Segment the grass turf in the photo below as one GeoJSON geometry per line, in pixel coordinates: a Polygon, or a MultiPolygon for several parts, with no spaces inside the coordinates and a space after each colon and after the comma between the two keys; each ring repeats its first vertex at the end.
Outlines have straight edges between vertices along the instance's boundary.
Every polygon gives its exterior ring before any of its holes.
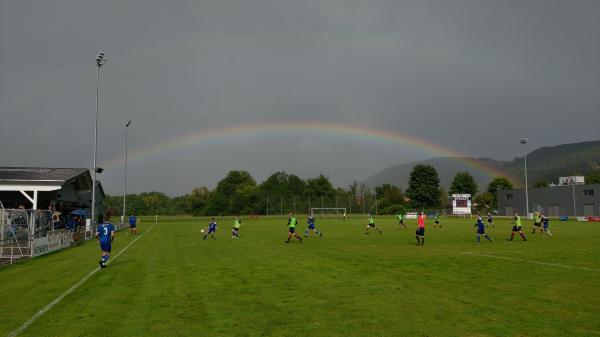
{"type": "MultiPolygon", "coordinates": [[[[525,221],[524,229],[529,240],[525,243],[517,236],[513,242],[506,241],[512,227],[507,220],[497,220],[496,228],[488,229],[495,242],[475,242],[474,220],[442,218],[443,229],[433,229],[429,220],[424,247],[416,247],[414,219],[408,221],[408,229],[400,229],[392,217],[376,217],[384,233],[363,234],[366,219],[355,217],[346,221],[317,219],[317,228],[324,230],[325,236],[287,244],[285,219],[244,219],[239,239],[230,239],[231,220],[220,222],[216,240],[203,241],[199,231],[208,221],[184,217],[163,217],[155,228],[31,325],[20,336],[600,336],[600,224],[552,221],[553,236],[531,234],[531,221],[525,221]]],[[[96,267],[99,256],[98,243],[88,242],[79,246],[0,269],[0,335],[7,335],[96,267]]],[[[133,237],[124,231],[118,233],[113,248],[113,257],[130,242],[133,237]]],[[[141,233],[148,230],[153,221],[146,219],[139,228],[141,233]]],[[[300,218],[299,232],[303,232],[305,220],[300,218]]]]}

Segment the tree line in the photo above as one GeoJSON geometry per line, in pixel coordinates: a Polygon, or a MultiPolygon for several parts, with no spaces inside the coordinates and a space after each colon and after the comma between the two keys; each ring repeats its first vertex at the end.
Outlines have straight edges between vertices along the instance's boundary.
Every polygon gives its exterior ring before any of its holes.
{"type": "MultiPolygon", "coordinates": [[[[333,207],[346,208],[348,213],[362,213],[395,214],[412,210],[437,210],[451,207],[449,197],[453,194],[471,194],[476,209],[483,212],[495,210],[498,191],[513,188],[512,182],[503,177],[496,177],[490,182],[485,190],[481,191],[472,175],[467,172],[460,172],[456,174],[447,192],[440,186],[439,175],[432,165],[416,165],[409,176],[408,187],[404,193],[399,186],[384,184],[373,189],[363,183],[353,182],[345,188],[333,187],[327,176],[321,175],[315,178],[303,179],[296,175],[277,171],[260,184],[246,171],[230,171],[212,190],[204,186],[195,188],[188,194],[172,198],[160,192],[149,192],[127,195],[127,214],[150,215],[182,215],[207,216],[249,214],[264,215],[286,214],[290,211],[303,213],[309,212],[311,207],[333,207]]],[[[122,196],[106,196],[105,206],[118,214],[122,207],[122,196]]]]}

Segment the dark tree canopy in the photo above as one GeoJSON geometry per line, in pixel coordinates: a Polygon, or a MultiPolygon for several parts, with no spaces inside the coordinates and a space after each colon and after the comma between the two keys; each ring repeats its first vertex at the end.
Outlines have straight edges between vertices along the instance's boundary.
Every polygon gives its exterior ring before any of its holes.
{"type": "Polygon", "coordinates": [[[455,175],[453,180],[449,189],[449,195],[456,194],[470,194],[471,196],[475,196],[478,190],[478,187],[476,182],[472,175],[467,172],[460,172],[455,175]]]}
{"type": "Polygon", "coordinates": [[[439,207],[440,195],[439,177],[436,170],[433,166],[420,164],[415,166],[409,176],[409,187],[406,192],[407,195],[411,200],[412,205],[419,208],[435,207],[439,207]]]}

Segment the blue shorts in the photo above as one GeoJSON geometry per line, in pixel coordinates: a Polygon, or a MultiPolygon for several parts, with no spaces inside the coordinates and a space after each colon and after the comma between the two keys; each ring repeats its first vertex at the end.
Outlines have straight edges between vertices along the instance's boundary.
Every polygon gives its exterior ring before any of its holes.
{"type": "Polygon", "coordinates": [[[424,236],[425,228],[423,227],[421,227],[416,230],[416,235],[420,236],[424,236]]]}
{"type": "Polygon", "coordinates": [[[485,234],[485,230],[483,229],[479,229],[478,227],[477,232],[477,234],[485,234]]]}
{"type": "Polygon", "coordinates": [[[208,232],[208,234],[216,232],[216,229],[209,229],[208,232]]]}
{"type": "Polygon", "coordinates": [[[111,251],[111,242],[109,241],[104,241],[106,242],[101,241],[100,243],[100,247],[102,251],[109,252],[111,251]]]}
{"type": "Polygon", "coordinates": [[[130,224],[130,228],[136,228],[136,224],[130,224]]]}
{"type": "Polygon", "coordinates": [[[295,227],[289,227],[289,233],[295,233],[295,227]]]}
{"type": "Polygon", "coordinates": [[[315,229],[315,225],[314,224],[310,225],[312,224],[309,224],[308,229],[314,230],[315,229]]]}

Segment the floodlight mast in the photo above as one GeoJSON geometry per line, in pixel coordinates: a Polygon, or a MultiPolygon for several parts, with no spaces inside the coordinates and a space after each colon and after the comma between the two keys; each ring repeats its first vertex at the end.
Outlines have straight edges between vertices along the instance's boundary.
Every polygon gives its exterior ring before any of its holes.
{"type": "MultiPolygon", "coordinates": [[[[529,214],[529,210],[528,193],[528,186],[527,165],[527,154],[525,150],[524,157],[524,164],[525,182],[525,186],[526,206],[526,215],[528,218],[529,214]]],[[[528,139],[525,137],[519,139],[519,143],[523,145],[525,145],[528,143],[528,139]]]]}
{"type": "Polygon", "coordinates": [[[127,167],[128,161],[128,137],[127,139],[128,132],[127,134],[128,128],[132,125],[132,121],[130,118],[127,123],[125,125],[125,158],[124,179],[124,186],[123,201],[122,220],[123,224],[125,224],[126,214],[126,204],[127,184],[127,171],[128,165],[127,167]]]}
{"type": "Polygon", "coordinates": [[[105,55],[102,51],[98,50],[96,58],[97,73],[96,90],[96,110],[94,128],[94,138],[93,161],[93,175],[92,194],[91,217],[91,221],[92,225],[95,225],[96,219],[95,210],[96,203],[95,196],[97,180],[97,134],[99,114],[99,82],[100,68],[106,63],[105,55]]]}

